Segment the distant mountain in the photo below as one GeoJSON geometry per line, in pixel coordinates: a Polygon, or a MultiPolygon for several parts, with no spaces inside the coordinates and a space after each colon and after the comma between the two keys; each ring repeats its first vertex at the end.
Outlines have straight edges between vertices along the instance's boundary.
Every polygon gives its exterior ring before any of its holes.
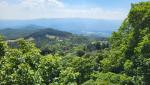
{"type": "Polygon", "coordinates": [[[29,25],[19,28],[10,28],[0,29],[0,34],[4,36],[6,40],[7,38],[7,40],[10,39],[25,38],[30,38],[28,37],[36,38],[40,38],[38,37],[42,38],[45,38],[46,34],[48,37],[48,35],[55,36],[63,37],[67,37],[73,34],[71,34],[71,33],[63,31],[60,31],[55,29],[49,28],[44,27],[35,25],[29,25]]]}
{"type": "Polygon", "coordinates": [[[47,38],[49,37],[47,36],[54,36],[64,38],[62,37],[67,37],[72,36],[72,34],[68,32],[61,31],[50,28],[47,28],[43,29],[38,30],[40,31],[35,32],[30,35],[25,37],[26,38],[30,38],[30,37],[35,39],[42,38],[40,39],[47,38]]]}
{"type": "Polygon", "coordinates": [[[37,47],[39,47],[49,45],[56,42],[61,41],[68,39],[70,39],[74,36],[77,36],[73,34],[68,32],[56,30],[57,29],[47,28],[41,27],[41,28],[37,26],[34,25],[30,26],[32,25],[19,29],[14,29],[10,28],[2,29],[0,30],[0,34],[4,36],[7,41],[8,41],[10,45],[12,45],[18,40],[20,40],[17,38],[23,38],[27,40],[29,40],[35,42],[37,47]]]}
{"type": "Polygon", "coordinates": [[[70,37],[75,36],[73,34],[68,32],[56,30],[57,29],[48,28],[44,28],[46,29],[40,29],[39,31],[35,32],[30,35],[25,37],[25,39],[31,40],[35,42],[37,47],[46,47],[46,46],[56,42],[65,40],[66,39],[70,39],[70,37]]]}
{"type": "Polygon", "coordinates": [[[110,35],[112,31],[118,30],[117,29],[121,26],[119,25],[123,22],[122,21],[116,20],[106,20],[90,19],[37,19],[35,20],[0,20],[0,28],[21,28],[25,26],[31,25],[35,25],[44,27],[53,28],[60,30],[69,32],[79,34],[88,34],[89,32],[96,33],[100,33],[110,35]]]}
{"type": "Polygon", "coordinates": [[[76,44],[87,43],[91,40],[96,39],[100,40],[104,40],[107,38],[101,37],[100,37],[93,35],[92,34],[88,36],[89,35],[77,35],[69,32],[61,31],[55,29],[42,27],[40,26],[32,25],[28,25],[30,26],[26,26],[19,29],[18,27],[18,29],[10,28],[2,29],[0,30],[0,34],[4,35],[5,39],[6,39],[10,46],[15,47],[16,45],[16,41],[21,40],[18,38],[23,38],[27,40],[33,41],[36,45],[36,46],[40,48],[44,48],[50,45],[52,45],[58,43],[63,44],[67,42],[69,45],[69,43],[76,44]]]}
{"type": "MultiPolygon", "coordinates": [[[[8,39],[12,39],[21,38],[26,36],[30,36],[29,35],[40,30],[40,27],[36,26],[31,25],[33,26],[30,25],[28,26],[22,27],[21,29],[17,29],[11,28],[0,29],[0,34],[4,36],[4,38],[8,40],[8,39]]],[[[42,28],[41,27],[41,29],[42,29],[42,28]]]]}

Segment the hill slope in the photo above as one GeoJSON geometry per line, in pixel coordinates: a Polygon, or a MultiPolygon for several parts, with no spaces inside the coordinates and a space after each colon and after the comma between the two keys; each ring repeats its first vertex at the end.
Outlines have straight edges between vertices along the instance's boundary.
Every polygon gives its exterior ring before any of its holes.
{"type": "Polygon", "coordinates": [[[46,29],[42,29],[36,32],[35,32],[25,38],[33,37],[31,38],[41,38],[39,37],[43,38],[47,36],[45,35],[49,35],[63,37],[68,37],[72,35],[71,33],[57,30],[49,28],[44,28],[46,29]]]}
{"type": "Polygon", "coordinates": [[[42,27],[33,25],[29,25],[21,28],[15,29],[17,28],[10,28],[0,29],[0,34],[4,36],[6,40],[10,39],[14,39],[21,38],[31,35],[33,33],[38,31],[42,28],[44,27],[42,27]]]}
{"type": "Polygon", "coordinates": [[[66,39],[68,39],[73,36],[73,34],[68,32],[61,31],[50,28],[46,28],[44,29],[40,29],[40,30],[29,35],[23,38],[27,39],[32,40],[36,43],[37,47],[43,47],[47,45],[50,45],[50,43],[54,43],[54,42],[66,39]]]}

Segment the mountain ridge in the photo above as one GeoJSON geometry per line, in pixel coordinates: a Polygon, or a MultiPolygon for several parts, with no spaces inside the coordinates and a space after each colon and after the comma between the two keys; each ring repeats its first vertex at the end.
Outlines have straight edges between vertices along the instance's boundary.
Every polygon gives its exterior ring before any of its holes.
{"type": "Polygon", "coordinates": [[[11,27],[12,28],[21,28],[25,26],[32,25],[30,24],[34,25],[50,28],[54,28],[58,30],[65,31],[78,34],[83,34],[89,32],[96,32],[94,33],[100,32],[109,33],[107,34],[111,35],[111,32],[116,30],[121,26],[119,25],[123,22],[120,20],[108,20],[92,19],[78,19],[74,18],[64,19],[59,19],[55,18],[57,19],[42,19],[26,20],[0,20],[0,29],[5,28],[11,27]]]}

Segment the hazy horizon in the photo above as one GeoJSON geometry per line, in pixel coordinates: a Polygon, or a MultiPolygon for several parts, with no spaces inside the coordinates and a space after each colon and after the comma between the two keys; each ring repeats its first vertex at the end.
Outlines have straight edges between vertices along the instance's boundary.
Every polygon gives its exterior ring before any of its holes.
{"type": "Polygon", "coordinates": [[[94,19],[113,20],[123,20],[127,15],[131,6],[131,3],[135,3],[141,1],[148,1],[146,0],[112,0],[108,2],[103,0],[1,0],[0,3],[0,8],[1,12],[0,16],[0,20],[24,20],[43,19],[54,19],[56,18],[61,19],[63,18],[68,19],[72,18],[87,19],[94,19]]]}
{"type": "Polygon", "coordinates": [[[74,33],[93,33],[97,34],[101,33],[109,35],[111,35],[112,32],[117,30],[120,26],[123,21],[127,16],[131,7],[131,3],[136,3],[142,1],[148,1],[146,0],[112,0],[108,2],[109,1],[101,0],[0,0],[0,11],[1,9],[0,18],[0,29],[9,28],[17,28],[24,29],[22,28],[27,27],[31,28],[29,26],[33,25],[38,28],[38,26],[43,26],[40,28],[42,28],[46,27],[55,29],[69,32],[74,33]]]}

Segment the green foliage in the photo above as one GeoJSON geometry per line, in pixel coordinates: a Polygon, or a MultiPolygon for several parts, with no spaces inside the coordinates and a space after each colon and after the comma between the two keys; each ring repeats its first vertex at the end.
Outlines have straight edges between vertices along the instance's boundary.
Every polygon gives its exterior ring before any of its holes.
{"type": "Polygon", "coordinates": [[[0,34],[0,60],[2,56],[3,57],[5,55],[7,48],[6,42],[3,41],[3,38],[0,34]]]}
{"type": "Polygon", "coordinates": [[[80,57],[81,57],[86,53],[82,50],[77,50],[76,55],[80,57]]]}
{"type": "Polygon", "coordinates": [[[41,82],[47,84],[52,83],[53,82],[55,78],[59,76],[60,71],[59,66],[60,68],[60,62],[61,58],[60,57],[48,55],[49,56],[41,57],[40,62],[38,66],[38,68],[35,75],[37,75],[36,79],[37,77],[37,80],[39,80],[38,83],[41,82]],[[38,77],[41,78],[41,79],[38,79],[38,77]]]}
{"type": "Polygon", "coordinates": [[[67,67],[66,69],[62,70],[59,77],[59,81],[65,85],[68,84],[68,85],[72,83],[73,85],[73,83],[76,84],[74,83],[78,84],[76,82],[80,74],[79,72],[75,72],[75,69],[71,67],[67,67]]]}
{"type": "Polygon", "coordinates": [[[126,60],[126,62],[124,64],[124,68],[126,71],[130,71],[128,70],[132,69],[133,64],[131,60],[126,60]]]}
{"type": "Polygon", "coordinates": [[[60,57],[48,55],[49,56],[41,56],[40,53],[39,49],[36,48],[33,44],[28,41],[26,41],[22,40],[18,42],[19,44],[19,48],[17,49],[13,49],[9,48],[9,49],[6,53],[6,55],[1,58],[0,72],[1,75],[0,80],[1,83],[0,84],[36,84],[34,83],[41,84],[47,84],[51,83],[54,79],[56,77],[58,77],[60,69],[60,62],[61,58],[60,57]]]}
{"type": "Polygon", "coordinates": [[[109,47],[108,43],[104,41],[105,42],[96,41],[94,41],[90,43],[84,48],[88,51],[98,50],[102,50],[109,47]]]}
{"type": "Polygon", "coordinates": [[[133,82],[132,82],[132,77],[126,76],[125,74],[115,74],[115,73],[108,72],[108,73],[95,73],[91,75],[92,79],[95,80],[95,82],[98,84],[98,83],[100,83],[100,85],[103,85],[103,84],[101,84],[101,83],[104,83],[104,85],[112,84],[111,85],[133,85],[133,82]]]}
{"type": "Polygon", "coordinates": [[[8,46],[6,41],[0,36],[0,85],[11,85],[9,84],[26,85],[149,85],[150,81],[150,21],[150,10],[149,12],[150,6],[150,2],[144,2],[137,4],[133,4],[129,14],[122,24],[118,32],[114,32],[110,40],[110,45],[108,41],[98,41],[88,40],[87,38],[79,36],[69,36],[72,35],[67,33],[54,30],[50,33],[47,29],[41,33],[39,31],[37,34],[31,35],[37,39],[37,44],[40,39],[45,40],[41,42],[43,42],[44,46],[40,49],[36,47],[36,45],[28,41],[22,39],[17,42],[15,48],[8,46]],[[51,40],[47,39],[45,35],[43,36],[44,33],[53,34],[57,36],[51,36],[47,35],[51,40]],[[59,35],[64,36],[60,38],[63,39],[57,39],[59,35]],[[50,42],[49,43],[45,45],[46,42],[50,42]],[[42,35],[42,37],[38,36],[42,35]]]}
{"type": "MultiPolygon", "coordinates": [[[[115,62],[111,60],[111,57],[108,57],[108,59],[103,59],[110,63],[106,63],[106,65],[112,65],[110,64],[117,66],[119,63],[120,67],[124,67],[125,68],[120,71],[121,72],[125,73],[130,76],[135,76],[137,80],[135,81],[141,81],[140,85],[141,84],[147,85],[150,83],[149,81],[150,77],[148,77],[150,72],[149,70],[149,66],[147,66],[145,60],[149,59],[150,53],[150,32],[150,19],[150,10],[149,12],[150,6],[150,2],[143,2],[136,4],[132,4],[132,7],[128,16],[124,22],[123,23],[118,32],[113,33],[112,37],[111,38],[111,44],[112,48],[110,52],[111,53],[118,50],[118,48],[120,52],[119,54],[115,54],[114,56],[118,56],[120,58],[116,58],[116,61],[118,61],[122,58],[121,62],[116,63],[118,64],[112,63],[115,62]],[[142,78],[143,80],[140,79],[142,78]]],[[[111,67],[107,67],[107,69],[109,68],[111,67]]],[[[113,68],[114,70],[114,67],[113,68]]]]}

